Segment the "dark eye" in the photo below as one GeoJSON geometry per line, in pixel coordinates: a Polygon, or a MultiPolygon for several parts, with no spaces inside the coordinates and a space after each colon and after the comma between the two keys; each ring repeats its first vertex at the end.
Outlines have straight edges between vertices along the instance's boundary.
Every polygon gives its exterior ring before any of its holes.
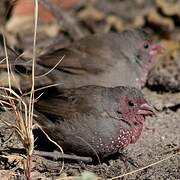
{"type": "Polygon", "coordinates": [[[129,107],[133,107],[134,105],[135,104],[131,101],[128,101],[128,105],[129,107]]]}
{"type": "Polygon", "coordinates": [[[146,44],[144,46],[145,49],[149,48],[149,46],[150,45],[146,44]]]}

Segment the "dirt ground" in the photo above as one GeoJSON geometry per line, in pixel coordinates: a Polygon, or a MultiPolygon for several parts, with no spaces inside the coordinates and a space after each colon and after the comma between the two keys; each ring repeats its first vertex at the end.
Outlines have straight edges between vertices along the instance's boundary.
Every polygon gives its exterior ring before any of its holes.
{"type": "MultiPolygon", "coordinates": [[[[80,176],[78,179],[86,180],[87,179],[92,180],[101,177],[101,179],[108,179],[149,180],[176,180],[180,179],[180,86],[180,15],[178,9],[179,5],[179,1],[145,1],[141,0],[129,1],[120,1],[116,0],[112,2],[104,0],[100,1],[93,0],[88,3],[85,1],[71,10],[74,15],[75,19],[79,18],[81,23],[79,27],[82,28],[85,35],[92,33],[114,31],[118,32],[128,28],[136,28],[147,27],[151,29],[155,38],[159,40],[166,48],[166,54],[160,57],[155,68],[150,74],[146,86],[143,91],[147,98],[158,111],[157,117],[150,117],[146,119],[144,130],[141,137],[136,144],[129,145],[124,151],[127,157],[132,159],[139,167],[135,167],[129,163],[125,164],[119,157],[114,158],[100,164],[85,164],[81,162],[71,161],[65,162],[64,167],[61,160],[56,161],[33,155],[32,170],[32,179],[68,179],[67,176],[73,177],[70,179],[76,179],[75,177],[80,176]],[[96,174],[95,175],[86,173],[88,171],[96,174]],[[63,165],[63,169],[60,173],[60,171],[63,165]],[[170,10],[167,10],[167,5],[170,10]]],[[[8,128],[4,123],[0,123],[0,179],[25,179],[23,172],[23,166],[22,162],[24,151],[23,146],[14,132],[13,128],[8,128]]],[[[46,26],[39,24],[41,30],[38,33],[38,50],[49,51],[57,48],[63,44],[69,43],[69,36],[68,38],[60,33],[55,33],[53,37],[48,37],[48,33],[45,33],[46,26]],[[47,36],[49,39],[47,42],[47,36]]],[[[12,29],[7,28],[9,30],[8,39],[8,43],[16,49],[27,52],[26,57],[32,51],[29,47],[32,41],[32,31],[25,29],[24,32],[22,27],[23,32],[13,32],[12,29]]],[[[0,117],[7,117],[7,121],[13,124],[14,120],[14,116],[2,111],[0,117]]],[[[41,139],[36,142],[37,147],[39,141],[46,141],[41,139]]],[[[1,15],[0,20],[3,19],[3,14],[1,15]]],[[[13,23],[8,20],[7,23],[13,23]]],[[[3,50],[0,54],[3,56],[3,50]]],[[[15,29],[16,23],[13,28],[15,29]]]]}

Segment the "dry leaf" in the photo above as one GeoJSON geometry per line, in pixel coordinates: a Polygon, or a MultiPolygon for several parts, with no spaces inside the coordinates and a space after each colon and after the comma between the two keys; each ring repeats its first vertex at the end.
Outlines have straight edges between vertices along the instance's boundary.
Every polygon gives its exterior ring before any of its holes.
{"type": "Polygon", "coordinates": [[[88,19],[92,19],[96,21],[100,21],[104,19],[105,18],[105,14],[91,6],[88,6],[88,7],[82,10],[78,13],[78,17],[81,19],[85,20],[88,19]]]}
{"type": "Polygon", "coordinates": [[[12,154],[10,155],[1,155],[2,158],[6,158],[10,164],[16,163],[16,167],[22,169],[23,169],[23,165],[24,157],[17,155],[13,154],[15,155],[12,154]]]}
{"type": "Polygon", "coordinates": [[[136,16],[134,20],[132,26],[134,27],[132,28],[137,28],[141,27],[145,24],[145,20],[143,16],[136,16]]]}
{"type": "Polygon", "coordinates": [[[0,179],[3,180],[9,180],[13,178],[14,180],[15,178],[16,174],[14,174],[16,173],[10,170],[0,170],[0,179]]]}
{"type": "MultiPolygon", "coordinates": [[[[33,16],[14,16],[6,23],[6,27],[7,31],[13,34],[22,34],[26,35],[30,33],[33,33],[34,29],[34,20],[33,16]],[[21,31],[20,29],[19,27],[21,27],[21,31]]],[[[44,33],[50,37],[54,37],[58,34],[59,30],[59,25],[58,27],[57,23],[53,23],[49,24],[41,23],[38,27],[38,33],[44,33]]]]}
{"type": "Polygon", "coordinates": [[[164,47],[166,52],[172,56],[174,57],[177,51],[177,49],[180,49],[180,42],[169,40],[161,40],[161,42],[160,42],[162,46],[163,47],[164,47]]]}
{"type": "Polygon", "coordinates": [[[174,2],[175,3],[170,3],[170,1],[162,0],[156,0],[156,2],[157,6],[161,9],[164,14],[168,16],[172,16],[177,15],[180,19],[180,1],[174,2]]]}
{"type": "Polygon", "coordinates": [[[156,10],[152,9],[154,10],[152,10],[147,14],[147,18],[148,22],[154,25],[162,28],[163,29],[169,30],[169,31],[173,30],[175,26],[174,23],[171,18],[165,17],[161,16],[163,15],[158,14],[156,10]]]}
{"type": "Polygon", "coordinates": [[[109,15],[106,19],[107,24],[112,27],[113,27],[118,31],[123,31],[124,29],[123,21],[119,18],[115,16],[111,15],[109,15]]]}

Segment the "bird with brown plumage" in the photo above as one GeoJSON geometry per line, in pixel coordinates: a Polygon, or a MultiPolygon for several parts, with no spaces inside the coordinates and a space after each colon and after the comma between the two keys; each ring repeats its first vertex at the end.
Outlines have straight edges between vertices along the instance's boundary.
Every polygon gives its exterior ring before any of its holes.
{"type": "MultiPolygon", "coordinates": [[[[111,33],[90,35],[74,42],[68,46],[61,48],[56,48],[52,51],[48,51],[37,57],[35,75],[37,78],[35,80],[35,89],[54,84],[59,84],[58,88],[61,92],[62,89],[73,88],[90,85],[94,85],[107,87],[126,86],[130,86],[140,88],[144,86],[149,72],[154,66],[156,62],[155,58],[157,54],[161,53],[162,49],[158,43],[152,41],[151,37],[145,30],[127,30],[120,33],[111,33]],[[63,61],[59,60],[64,56],[63,61]],[[46,73],[46,77],[42,75],[46,73]]],[[[24,91],[31,90],[31,61],[20,58],[19,59],[15,53],[9,60],[11,65],[11,69],[13,70],[20,88],[24,91]],[[10,59],[14,58],[14,62],[10,59]]],[[[0,68],[3,67],[1,63],[0,68]]]]}
{"type": "Polygon", "coordinates": [[[154,115],[154,110],[145,99],[143,94],[137,88],[118,86],[120,87],[111,88],[99,86],[85,86],[79,88],[69,89],[56,95],[52,94],[46,98],[41,99],[35,103],[35,108],[38,112],[35,120],[40,124],[47,134],[62,147],[65,153],[73,153],[82,156],[89,156],[94,158],[99,157],[102,159],[124,149],[128,144],[135,143],[139,138],[142,132],[146,115],[154,115]]]}
{"type": "Polygon", "coordinates": [[[64,58],[48,76],[56,83],[60,83],[59,89],[66,88],[74,88],[82,86],[91,85],[95,85],[108,87],[123,86],[131,86],[135,87],[140,88],[144,86],[149,72],[154,66],[156,62],[155,58],[157,54],[161,53],[162,49],[160,45],[152,40],[150,34],[143,30],[127,30],[120,33],[114,33],[100,34],[90,35],[81,39],[76,41],[70,45],[60,49],[58,48],[51,52],[47,52],[38,58],[37,63],[46,68],[52,69],[64,55],[64,58]]]}

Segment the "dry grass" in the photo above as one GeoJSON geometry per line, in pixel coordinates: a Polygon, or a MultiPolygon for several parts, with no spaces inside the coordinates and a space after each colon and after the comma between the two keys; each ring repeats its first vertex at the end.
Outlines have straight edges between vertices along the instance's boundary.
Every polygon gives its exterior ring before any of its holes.
{"type": "Polygon", "coordinates": [[[27,179],[31,179],[31,158],[33,153],[34,147],[34,138],[32,130],[33,130],[33,122],[34,100],[34,92],[35,76],[35,72],[36,50],[36,36],[37,32],[38,14],[38,0],[34,0],[35,11],[34,14],[34,36],[33,47],[32,68],[32,86],[29,99],[30,100],[26,101],[12,89],[11,84],[11,78],[10,78],[12,74],[11,69],[9,63],[7,50],[6,43],[5,34],[3,37],[4,46],[4,50],[6,58],[6,62],[8,75],[8,83],[9,87],[8,88],[4,87],[0,87],[0,90],[4,91],[4,95],[1,95],[1,99],[0,102],[2,106],[7,111],[10,113],[14,113],[16,118],[15,125],[13,125],[9,123],[2,119],[3,122],[10,127],[14,128],[26,150],[27,154],[24,165],[25,175],[27,179]]]}
{"type": "MultiPolygon", "coordinates": [[[[24,169],[25,175],[27,180],[31,179],[31,158],[33,153],[34,147],[34,142],[33,129],[35,125],[42,130],[45,135],[46,135],[47,139],[56,145],[60,150],[63,154],[63,149],[46,134],[41,127],[37,124],[33,125],[34,107],[35,98],[34,97],[34,92],[37,91],[48,88],[50,87],[59,85],[60,84],[55,84],[45,87],[40,88],[35,90],[35,79],[41,77],[41,76],[45,76],[49,73],[62,61],[64,57],[62,57],[59,61],[51,70],[44,74],[38,77],[35,77],[36,54],[36,39],[38,20],[38,0],[34,0],[35,11],[34,12],[34,34],[33,45],[32,68],[32,85],[31,90],[30,92],[26,94],[22,94],[21,88],[19,86],[19,91],[21,95],[17,94],[12,88],[12,81],[11,83],[12,77],[16,83],[16,79],[11,70],[11,65],[10,67],[8,56],[6,42],[5,34],[3,34],[4,50],[6,58],[2,60],[1,61],[1,62],[6,61],[6,64],[8,76],[8,87],[0,87],[0,90],[5,93],[0,95],[0,103],[4,110],[8,112],[8,113],[15,114],[15,125],[9,123],[5,120],[1,119],[1,121],[7,125],[9,127],[15,129],[16,134],[17,134],[25,148],[27,153],[25,158],[24,161],[24,169]],[[26,96],[29,95],[29,99],[25,98],[23,97],[26,96]]],[[[64,161],[61,169],[60,172],[62,171],[64,166],[64,161]]]]}

